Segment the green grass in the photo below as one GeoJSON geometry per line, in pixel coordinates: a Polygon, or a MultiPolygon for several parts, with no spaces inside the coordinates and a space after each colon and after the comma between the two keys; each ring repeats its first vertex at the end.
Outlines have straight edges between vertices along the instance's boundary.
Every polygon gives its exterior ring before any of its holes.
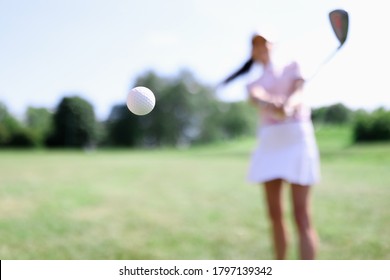
{"type": "MultiPolygon", "coordinates": [[[[242,139],[235,141],[185,149],[145,150],[101,150],[90,153],[79,151],[0,151],[0,259],[273,259],[262,189],[258,186],[250,185],[245,180],[250,153],[256,144],[255,139],[242,139]]],[[[315,223],[320,237],[319,259],[390,259],[390,168],[390,144],[350,145],[350,130],[345,127],[319,127],[317,133],[322,161],[322,182],[313,189],[313,206],[315,223]]],[[[291,234],[289,258],[294,260],[298,256],[290,208],[286,207],[286,216],[291,234]]],[[[289,193],[286,187],[285,202],[289,207],[289,193]]]]}

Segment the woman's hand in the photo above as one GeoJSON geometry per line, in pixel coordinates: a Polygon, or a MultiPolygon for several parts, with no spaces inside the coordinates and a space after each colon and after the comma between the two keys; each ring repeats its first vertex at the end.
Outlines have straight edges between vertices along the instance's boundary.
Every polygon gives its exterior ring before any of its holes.
{"type": "Polygon", "coordinates": [[[275,117],[277,119],[282,120],[286,118],[287,117],[286,110],[284,104],[280,103],[274,103],[276,104],[271,104],[269,107],[270,112],[274,118],[275,117]]]}

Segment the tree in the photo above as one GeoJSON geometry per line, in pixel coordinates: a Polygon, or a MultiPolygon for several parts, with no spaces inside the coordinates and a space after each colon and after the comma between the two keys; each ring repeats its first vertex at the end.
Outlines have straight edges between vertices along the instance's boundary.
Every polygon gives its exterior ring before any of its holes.
{"type": "Polygon", "coordinates": [[[115,105],[112,109],[108,119],[105,124],[107,132],[106,141],[105,139],[104,143],[111,146],[133,147],[139,144],[141,137],[141,133],[139,121],[140,117],[130,113],[126,105],[115,105]]]}
{"type": "Polygon", "coordinates": [[[0,146],[4,146],[7,145],[11,137],[11,133],[9,127],[9,114],[6,105],[1,102],[0,103],[0,146]]]}
{"type": "Polygon", "coordinates": [[[71,97],[64,97],[58,106],[54,115],[53,122],[54,127],[53,132],[49,137],[47,143],[49,146],[68,147],[84,147],[95,144],[96,138],[96,130],[97,126],[93,107],[89,102],[77,96],[71,97]]]}
{"type": "Polygon", "coordinates": [[[340,103],[338,103],[328,107],[327,109],[324,117],[325,117],[324,121],[328,123],[341,124],[349,122],[351,119],[351,111],[347,107],[340,103]]]}
{"type": "Polygon", "coordinates": [[[36,139],[34,134],[29,128],[25,127],[23,123],[20,122],[9,113],[7,107],[2,103],[0,103],[0,147],[24,148],[36,146],[36,139]]]}
{"type": "Polygon", "coordinates": [[[328,123],[333,124],[342,124],[350,122],[352,118],[352,111],[341,103],[337,103],[332,105],[318,108],[313,110],[312,114],[312,118],[314,122],[328,123]]]}
{"type": "Polygon", "coordinates": [[[53,123],[53,114],[48,109],[44,108],[40,108],[28,107],[26,113],[26,124],[29,129],[34,137],[35,141],[38,146],[42,146],[45,140],[51,132],[53,126],[52,121],[53,123]]]}
{"type": "Polygon", "coordinates": [[[247,135],[255,133],[256,122],[257,123],[256,119],[256,115],[255,108],[251,106],[246,102],[236,102],[234,103],[230,103],[227,111],[223,114],[222,127],[227,138],[233,138],[238,137],[242,135],[247,135]]]}

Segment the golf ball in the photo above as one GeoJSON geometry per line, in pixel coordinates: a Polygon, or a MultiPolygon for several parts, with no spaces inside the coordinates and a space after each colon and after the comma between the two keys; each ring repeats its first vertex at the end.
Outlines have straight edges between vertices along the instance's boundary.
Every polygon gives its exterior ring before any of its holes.
{"type": "Polygon", "coordinates": [[[155,105],[155,97],[152,91],[146,87],[140,86],[139,86],[130,90],[127,97],[127,106],[129,110],[133,113],[137,115],[145,115],[151,112],[153,109],[155,105]]]}

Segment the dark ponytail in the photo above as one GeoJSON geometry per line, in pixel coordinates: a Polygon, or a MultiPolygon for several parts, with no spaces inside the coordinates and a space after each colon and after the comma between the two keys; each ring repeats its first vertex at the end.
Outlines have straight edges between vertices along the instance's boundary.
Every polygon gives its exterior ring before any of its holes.
{"type": "Polygon", "coordinates": [[[225,85],[238,77],[249,72],[250,69],[254,62],[252,58],[250,58],[242,67],[227,78],[221,83],[224,85],[225,85]]]}

